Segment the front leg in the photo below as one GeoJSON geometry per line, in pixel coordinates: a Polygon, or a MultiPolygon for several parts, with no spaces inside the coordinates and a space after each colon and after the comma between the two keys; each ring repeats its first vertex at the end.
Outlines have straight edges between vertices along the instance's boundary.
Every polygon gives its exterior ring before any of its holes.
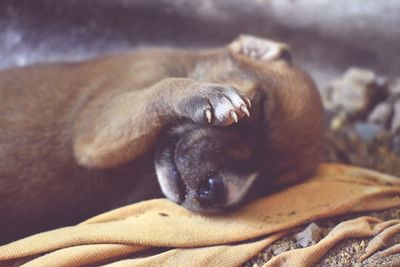
{"type": "Polygon", "coordinates": [[[73,142],[74,155],[79,164],[94,168],[106,168],[115,166],[133,159],[147,151],[154,144],[162,129],[165,125],[180,118],[186,118],[198,123],[210,123],[217,126],[227,126],[239,120],[246,115],[250,116],[250,101],[247,97],[240,95],[239,91],[232,86],[198,82],[193,80],[180,78],[172,78],[163,80],[147,89],[129,92],[117,96],[109,100],[91,103],[80,113],[75,123],[73,142]]]}

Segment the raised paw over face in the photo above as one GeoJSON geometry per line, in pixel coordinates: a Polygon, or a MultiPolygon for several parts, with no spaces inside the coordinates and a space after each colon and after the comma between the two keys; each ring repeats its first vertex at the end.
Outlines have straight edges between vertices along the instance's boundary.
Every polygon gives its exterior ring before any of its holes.
{"type": "Polygon", "coordinates": [[[187,117],[198,123],[209,123],[218,126],[227,126],[237,122],[245,116],[250,116],[251,102],[249,98],[241,94],[237,89],[232,86],[209,83],[200,83],[193,86],[193,90],[180,101],[178,108],[184,117],[187,117]]]}

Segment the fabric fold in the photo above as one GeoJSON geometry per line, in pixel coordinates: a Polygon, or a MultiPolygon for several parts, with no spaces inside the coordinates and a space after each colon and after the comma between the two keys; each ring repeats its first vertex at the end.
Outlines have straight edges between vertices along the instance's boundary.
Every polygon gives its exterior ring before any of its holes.
{"type": "MultiPolygon", "coordinates": [[[[315,220],[345,214],[363,211],[380,210],[400,206],[400,179],[391,176],[360,168],[336,164],[322,164],[314,177],[302,183],[257,200],[231,213],[209,216],[195,214],[165,199],[150,200],[120,208],[94,217],[75,226],[66,227],[34,235],[0,247],[0,263],[17,261],[25,257],[37,258],[27,262],[25,266],[77,266],[85,264],[109,263],[113,266],[127,266],[131,264],[139,266],[150,265],[164,262],[163,266],[191,265],[211,263],[211,258],[218,257],[218,262],[213,261],[211,265],[216,266],[238,265],[255,255],[263,248],[301,224],[315,220]],[[166,248],[165,252],[138,259],[133,259],[135,252],[155,248],[166,248]]],[[[298,262],[307,265],[311,256],[313,262],[338,242],[358,232],[360,237],[374,233],[374,224],[384,223],[370,217],[361,217],[356,219],[346,233],[326,241],[328,236],[315,245],[313,251],[308,248],[286,252],[269,261],[266,266],[279,266],[289,262],[298,262]]]]}

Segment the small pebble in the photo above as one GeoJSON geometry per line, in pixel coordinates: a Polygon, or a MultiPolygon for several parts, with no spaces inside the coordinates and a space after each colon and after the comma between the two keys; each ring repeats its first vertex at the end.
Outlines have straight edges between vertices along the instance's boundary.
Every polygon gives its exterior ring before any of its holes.
{"type": "Polygon", "coordinates": [[[392,133],[394,133],[398,130],[400,130],[400,100],[398,100],[394,105],[394,111],[393,118],[391,124],[391,129],[392,133]]]}
{"type": "Polygon", "coordinates": [[[389,86],[389,90],[390,94],[395,95],[400,95],[400,78],[397,78],[397,79],[391,82],[389,86]]]}
{"type": "Polygon", "coordinates": [[[363,140],[367,142],[370,142],[374,140],[378,135],[384,131],[384,128],[378,124],[372,123],[356,122],[354,128],[359,137],[363,140]]]}
{"type": "Polygon", "coordinates": [[[333,130],[337,130],[339,129],[344,125],[345,119],[343,116],[336,116],[331,120],[330,127],[333,130]]]}
{"type": "Polygon", "coordinates": [[[399,130],[399,135],[394,136],[391,140],[390,143],[390,149],[399,156],[400,156],[400,132],[399,130]]]}
{"type": "Polygon", "coordinates": [[[376,124],[384,128],[388,127],[390,117],[391,117],[392,112],[393,108],[390,104],[386,102],[378,103],[368,116],[367,121],[376,124]]]}
{"type": "Polygon", "coordinates": [[[296,240],[298,245],[302,247],[307,247],[311,245],[315,244],[319,241],[321,236],[322,230],[318,225],[314,223],[310,223],[303,231],[295,235],[296,240]]]}
{"type": "Polygon", "coordinates": [[[371,105],[378,93],[375,82],[376,78],[374,72],[365,69],[355,68],[349,68],[341,78],[331,83],[332,92],[329,106],[333,107],[333,109],[342,110],[351,115],[365,115],[371,107],[371,105]]]}
{"type": "Polygon", "coordinates": [[[282,245],[278,247],[273,249],[273,253],[274,255],[278,255],[289,250],[289,245],[284,243],[283,245],[282,243],[282,245]]]}

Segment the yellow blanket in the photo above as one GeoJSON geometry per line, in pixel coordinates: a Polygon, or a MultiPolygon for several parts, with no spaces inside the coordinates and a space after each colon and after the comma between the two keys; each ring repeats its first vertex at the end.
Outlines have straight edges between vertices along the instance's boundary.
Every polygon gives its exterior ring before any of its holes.
{"type": "MultiPolygon", "coordinates": [[[[214,216],[204,216],[192,213],[165,199],[158,199],[139,203],[114,210],[97,216],[77,225],[38,234],[0,247],[0,266],[7,266],[17,263],[24,263],[28,266],[78,266],[90,264],[110,264],[106,266],[234,266],[242,264],[258,253],[266,246],[295,230],[297,226],[318,219],[360,211],[377,210],[400,206],[400,179],[365,169],[335,164],[322,164],[314,178],[300,184],[255,201],[232,213],[214,216]]],[[[400,245],[384,248],[382,242],[400,232],[400,220],[383,221],[372,217],[360,217],[339,224],[326,236],[315,245],[282,253],[268,261],[265,266],[310,266],[318,262],[327,251],[340,241],[349,238],[376,236],[369,244],[363,256],[364,259],[381,249],[382,256],[400,252],[400,245]]]]}

